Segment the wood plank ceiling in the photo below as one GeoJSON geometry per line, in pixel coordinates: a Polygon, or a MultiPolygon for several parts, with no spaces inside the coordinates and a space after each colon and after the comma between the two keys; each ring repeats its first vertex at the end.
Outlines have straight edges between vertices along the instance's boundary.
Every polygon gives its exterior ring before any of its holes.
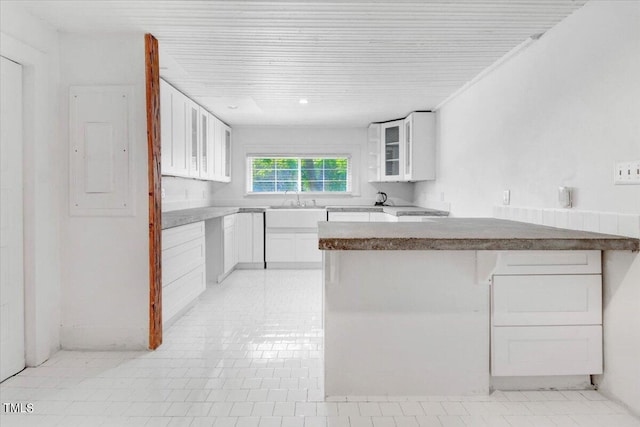
{"type": "Polygon", "coordinates": [[[431,109],[531,35],[544,33],[584,4],[586,0],[545,0],[365,1],[355,0],[335,1],[175,1],[107,1],[103,0],[79,1],[40,0],[19,2],[32,12],[64,32],[137,31],[152,33],[160,41],[163,77],[232,125],[364,126],[369,122],[387,120],[403,116],[411,111],[431,109]],[[308,98],[308,104],[300,105],[300,98],[308,98]]]}

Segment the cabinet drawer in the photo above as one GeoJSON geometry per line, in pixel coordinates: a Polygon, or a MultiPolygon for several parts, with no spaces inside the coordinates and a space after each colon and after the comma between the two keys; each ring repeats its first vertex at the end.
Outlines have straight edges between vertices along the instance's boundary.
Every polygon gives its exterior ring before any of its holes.
{"type": "Polygon", "coordinates": [[[558,375],[580,375],[599,374],[603,373],[602,356],[602,326],[592,326],[492,327],[492,355],[491,370],[493,376],[535,376],[558,375]]]}
{"type": "Polygon", "coordinates": [[[189,241],[180,245],[162,251],[162,281],[163,287],[174,281],[199,266],[204,265],[205,261],[205,240],[203,236],[197,239],[189,241]]]}
{"type": "Polygon", "coordinates": [[[204,237],[205,228],[204,221],[200,221],[200,222],[184,225],[163,230],[162,233],[162,249],[163,251],[195,239],[204,237]]]}
{"type": "Polygon", "coordinates": [[[594,251],[550,251],[542,250],[540,251],[498,251],[493,253],[497,255],[496,265],[493,275],[517,275],[540,274],[601,274],[601,252],[596,250],[594,251]]]}
{"type": "Polygon", "coordinates": [[[492,291],[492,317],[493,325],[565,325],[602,324],[602,284],[601,275],[533,275],[531,276],[494,276],[492,291]]]}
{"type": "Polygon", "coordinates": [[[335,221],[356,222],[369,222],[369,212],[329,212],[328,215],[329,221],[335,221]]]}
{"type": "Polygon", "coordinates": [[[187,306],[201,294],[206,288],[205,266],[200,266],[164,287],[163,288],[163,296],[162,309],[163,323],[170,321],[173,316],[180,312],[183,308],[187,306]]]}

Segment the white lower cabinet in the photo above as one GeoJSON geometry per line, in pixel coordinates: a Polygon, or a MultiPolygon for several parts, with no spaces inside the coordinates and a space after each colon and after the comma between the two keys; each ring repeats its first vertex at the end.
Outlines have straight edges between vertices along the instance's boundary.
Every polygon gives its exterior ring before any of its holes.
{"type": "Polygon", "coordinates": [[[190,224],[163,230],[162,235],[163,248],[162,253],[162,316],[164,325],[168,324],[197,298],[206,289],[205,256],[205,229],[204,222],[190,224]]]}
{"type": "Polygon", "coordinates": [[[491,372],[493,376],[535,376],[599,374],[603,372],[602,339],[602,277],[599,251],[511,251],[496,253],[496,266],[492,279],[491,304],[491,372]]]}
{"type": "Polygon", "coordinates": [[[223,218],[223,275],[228,274],[235,266],[237,262],[236,224],[236,213],[231,215],[228,215],[223,218]]]}
{"type": "Polygon", "coordinates": [[[314,232],[276,232],[267,234],[266,245],[266,263],[318,263],[322,262],[322,252],[318,248],[318,234],[314,232]]]}
{"type": "Polygon", "coordinates": [[[601,374],[603,370],[602,349],[602,325],[588,325],[586,326],[551,326],[499,327],[493,329],[492,344],[492,376],[537,376],[601,374]]]}
{"type": "Polygon", "coordinates": [[[248,266],[252,264],[263,267],[264,261],[264,215],[261,213],[238,213],[236,217],[237,243],[238,244],[237,251],[237,262],[243,266],[248,266]]]}
{"type": "Polygon", "coordinates": [[[331,221],[354,222],[370,222],[370,212],[328,212],[328,220],[331,221]]]}

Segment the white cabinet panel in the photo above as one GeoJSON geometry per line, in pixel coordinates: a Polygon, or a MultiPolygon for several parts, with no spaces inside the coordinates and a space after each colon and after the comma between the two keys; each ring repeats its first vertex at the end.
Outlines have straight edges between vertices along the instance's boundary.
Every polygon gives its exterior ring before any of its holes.
{"type": "Polygon", "coordinates": [[[601,275],[523,275],[521,276],[495,276],[492,291],[493,325],[567,325],[598,324],[602,323],[601,292],[601,275]]]}
{"type": "Polygon", "coordinates": [[[394,216],[388,214],[383,212],[370,212],[369,215],[369,220],[372,222],[392,222],[394,216]]]}
{"type": "MultiPolygon", "coordinates": [[[[181,176],[189,176],[189,146],[187,142],[187,97],[173,88],[171,88],[172,92],[171,97],[171,116],[168,118],[171,123],[171,166],[170,171],[172,175],[181,176]]],[[[164,121],[164,117],[161,117],[161,122],[164,121]]],[[[164,139],[162,143],[164,146],[164,139]]]]}
{"type": "Polygon", "coordinates": [[[602,328],[599,324],[592,326],[543,326],[497,327],[492,329],[492,376],[526,376],[599,374],[603,372],[602,357],[602,328]]]}
{"type": "Polygon", "coordinates": [[[424,216],[414,215],[400,215],[402,216],[397,216],[397,222],[423,222],[423,221],[425,217],[424,216]]]}
{"type": "Polygon", "coordinates": [[[328,212],[328,220],[331,221],[361,222],[369,222],[370,218],[370,212],[328,212]]]}
{"type": "Polygon", "coordinates": [[[291,262],[295,260],[296,256],[296,249],[295,245],[296,237],[296,233],[266,233],[266,259],[267,263],[272,262],[291,262]]]}
{"type": "Polygon", "coordinates": [[[223,218],[223,273],[226,274],[230,272],[235,266],[237,262],[237,247],[236,224],[237,213],[232,215],[228,215],[223,218]]]}
{"type": "Polygon", "coordinates": [[[252,213],[238,213],[236,216],[236,222],[238,246],[238,262],[245,263],[253,262],[253,228],[252,213]]]}
{"type": "Polygon", "coordinates": [[[206,259],[205,234],[204,221],[190,224],[163,230],[162,235],[163,248],[162,253],[162,284],[163,302],[162,306],[163,324],[170,322],[174,316],[196,299],[206,288],[206,273],[205,269],[206,259]]]}
{"type": "Polygon", "coordinates": [[[381,148],[382,166],[381,175],[382,181],[400,181],[404,179],[404,160],[403,130],[404,129],[403,120],[398,120],[381,124],[381,148]]]}
{"type": "Polygon", "coordinates": [[[265,244],[264,240],[265,236],[264,231],[264,215],[261,213],[253,213],[252,216],[252,235],[253,257],[252,262],[264,263],[264,250],[265,244]]]}
{"type": "Polygon", "coordinates": [[[542,250],[540,251],[505,251],[487,252],[484,256],[497,255],[496,267],[494,271],[494,275],[547,274],[601,274],[601,252],[596,250],[592,251],[550,251],[542,250]]]}
{"type": "Polygon", "coordinates": [[[295,237],[295,262],[322,262],[322,251],[318,249],[318,233],[297,233],[295,237]]]}

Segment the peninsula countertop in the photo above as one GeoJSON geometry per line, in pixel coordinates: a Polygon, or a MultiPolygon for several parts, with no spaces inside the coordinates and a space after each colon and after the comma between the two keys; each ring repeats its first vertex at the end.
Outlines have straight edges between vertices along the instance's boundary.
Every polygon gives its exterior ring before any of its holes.
{"type": "Polygon", "coordinates": [[[222,217],[236,213],[258,213],[265,212],[266,207],[226,207],[216,206],[214,207],[204,207],[162,212],[162,229],[166,229],[178,226],[210,219],[222,217]]]}
{"type": "Polygon", "coordinates": [[[640,250],[640,239],[628,237],[557,228],[527,223],[491,218],[431,218],[422,222],[400,223],[372,222],[333,222],[319,223],[319,249],[324,250],[631,250],[636,251],[640,250]]]}

